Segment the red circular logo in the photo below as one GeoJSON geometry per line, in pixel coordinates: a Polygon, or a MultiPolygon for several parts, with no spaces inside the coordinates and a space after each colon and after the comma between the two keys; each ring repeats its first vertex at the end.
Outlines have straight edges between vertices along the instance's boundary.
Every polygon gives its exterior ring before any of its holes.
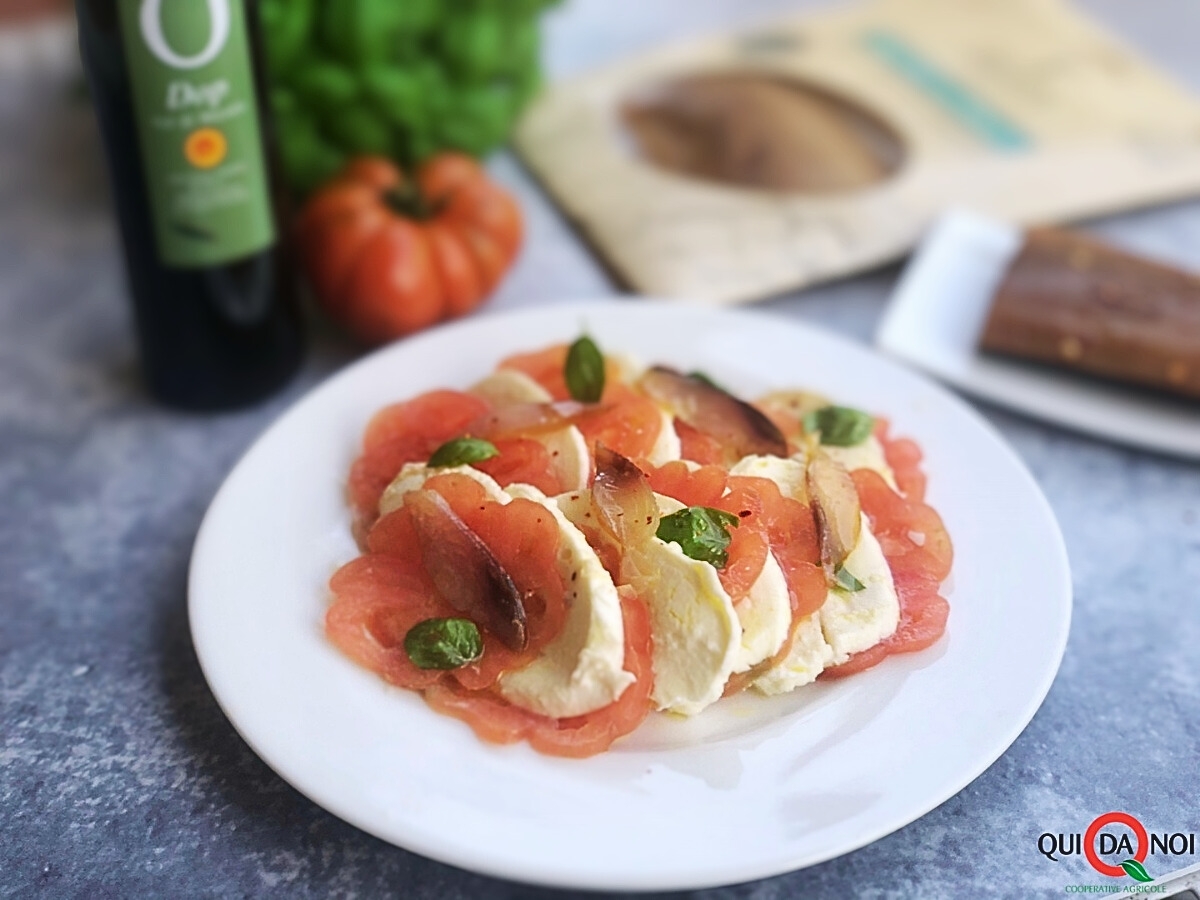
{"type": "Polygon", "coordinates": [[[1114,824],[1124,825],[1132,829],[1137,839],[1137,846],[1133,858],[1139,863],[1144,862],[1147,856],[1149,840],[1146,830],[1139,820],[1127,813],[1112,811],[1097,817],[1088,827],[1084,836],[1084,852],[1087,860],[1094,869],[1102,874],[1112,877],[1123,877],[1126,873],[1123,868],[1107,864],[1100,859],[1095,850],[1096,837],[1104,826],[1114,824]]]}

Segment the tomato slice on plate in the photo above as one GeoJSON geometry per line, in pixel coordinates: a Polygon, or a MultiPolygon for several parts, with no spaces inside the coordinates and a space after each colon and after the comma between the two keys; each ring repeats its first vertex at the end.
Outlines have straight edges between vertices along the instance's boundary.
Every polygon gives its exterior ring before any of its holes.
{"type": "Polygon", "coordinates": [[[625,636],[625,669],[635,676],[635,681],[611,704],[587,715],[563,719],[552,719],[518,708],[492,692],[471,692],[449,683],[435,684],[425,692],[425,699],[433,709],[459,719],[469,725],[479,738],[492,743],[508,744],[526,739],[535,750],[550,755],[578,758],[592,756],[607,750],[615,740],[637,728],[653,708],[650,694],[653,686],[652,643],[649,615],[643,603],[627,588],[620,588],[625,636]]]}
{"type": "Polygon", "coordinates": [[[953,559],[952,543],[938,512],[923,502],[925,478],[919,467],[921,454],[916,444],[906,439],[888,440],[885,422],[876,431],[883,443],[886,457],[904,494],[895,492],[876,471],[861,468],[851,473],[873,532],[879,541],[894,578],[900,605],[900,621],[896,631],[876,646],[852,656],[847,662],[826,670],[822,677],[842,677],[874,666],[890,655],[918,651],[933,645],[944,633],[949,613],[949,604],[939,593],[941,582],[949,575],[953,559]]]}

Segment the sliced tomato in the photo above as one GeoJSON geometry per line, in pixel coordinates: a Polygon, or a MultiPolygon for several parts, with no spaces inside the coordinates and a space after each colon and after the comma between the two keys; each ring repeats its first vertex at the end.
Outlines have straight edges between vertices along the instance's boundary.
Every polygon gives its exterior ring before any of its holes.
{"type": "Polygon", "coordinates": [[[646,718],[652,707],[650,695],[653,686],[652,643],[649,616],[645,606],[628,588],[620,588],[625,634],[625,667],[636,679],[615,702],[590,714],[564,719],[544,717],[513,706],[495,693],[463,690],[459,685],[435,684],[426,690],[425,697],[432,708],[459,719],[469,725],[480,738],[491,743],[508,744],[526,739],[535,750],[549,755],[583,758],[605,751],[619,738],[632,732],[646,718]]]}
{"type": "Polygon", "coordinates": [[[802,503],[783,496],[774,482],[764,478],[730,475],[720,466],[710,465],[691,470],[680,460],[650,468],[649,481],[655,491],[690,506],[702,506],[724,510],[738,517],[738,526],[731,529],[727,564],[719,573],[723,585],[736,604],[745,597],[761,573],[768,551],[774,555],[788,582],[793,606],[802,616],[814,601],[809,590],[810,567],[820,559],[815,523],[810,509],[802,503]]]}
{"type": "Polygon", "coordinates": [[[882,445],[888,466],[892,469],[899,489],[906,498],[920,502],[924,500],[927,483],[927,478],[921,467],[923,455],[918,444],[910,439],[902,438],[893,439],[888,437],[889,424],[886,419],[876,418],[875,435],[882,445]]]}
{"type": "MultiPolygon", "coordinates": [[[[435,391],[384,409],[371,420],[365,433],[363,452],[352,468],[349,484],[350,494],[360,524],[365,530],[375,520],[380,495],[407,462],[425,462],[436,449],[448,441],[468,434],[490,411],[487,402],[473,395],[455,391],[435,391]]],[[[528,436],[515,435],[493,440],[499,455],[474,466],[490,475],[503,487],[518,483],[531,484],[550,496],[563,489],[549,452],[541,442],[528,436]]]]}
{"type": "Polygon", "coordinates": [[[806,615],[820,606],[824,593],[817,600],[811,588],[812,566],[819,562],[820,554],[815,522],[810,507],[782,495],[777,485],[769,479],[747,476],[731,476],[720,466],[703,466],[691,471],[683,462],[675,461],[651,470],[649,477],[652,488],[657,492],[674,498],[690,506],[706,506],[724,510],[739,516],[739,526],[731,531],[729,574],[722,579],[731,595],[746,593],[761,571],[767,549],[775,556],[788,582],[795,614],[806,615]],[[755,542],[749,541],[750,535],[757,535],[755,542]]]}
{"type": "MultiPolygon", "coordinates": [[[[787,643],[788,651],[794,641],[796,631],[802,620],[819,610],[828,595],[828,582],[823,568],[817,563],[796,561],[790,568],[784,568],[792,595],[792,606],[793,616],[787,643]]],[[[784,651],[779,660],[788,654],[784,651]]]]}
{"type": "Polygon", "coordinates": [[[330,638],[352,658],[402,687],[421,688],[450,679],[471,690],[492,686],[503,672],[526,666],[560,633],[566,618],[565,589],[557,568],[559,529],[549,513],[540,503],[519,499],[503,504],[490,500],[479,482],[455,472],[431,476],[425,486],[440,493],[459,517],[483,541],[522,593],[527,618],[528,644],[521,652],[511,650],[486,629],[481,628],[484,651],[479,661],[449,672],[418,670],[403,651],[403,638],[416,623],[428,618],[462,616],[443,600],[426,572],[413,520],[404,506],[377,521],[366,537],[367,554],[339,570],[330,584],[336,599],[325,621],[330,638]]]}
{"type": "Polygon", "coordinates": [[[801,442],[803,430],[799,417],[775,404],[769,408],[764,408],[757,403],[750,404],[770,420],[789,441],[789,447],[795,450],[801,442]]]}
{"type": "Polygon", "coordinates": [[[952,543],[939,515],[933,508],[918,500],[907,499],[891,489],[877,472],[861,469],[851,473],[864,510],[893,570],[902,562],[904,570],[925,572],[940,582],[949,575],[953,559],[952,543]]]}
{"type": "Polygon", "coordinates": [[[751,499],[757,508],[758,521],[765,531],[770,549],[783,571],[791,592],[793,618],[806,616],[817,610],[824,601],[825,591],[813,590],[814,574],[820,563],[820,547],[816,524],[811,508],[796,500],[783,496],[777,484],[769,479],[746,476],[731,476],[729,480],[731,492],[726,502],[739,506],[739,496],[747,497],[742,507],[751,507],[751,499]]]}
{"type": "Polygon", "coordinates": [[[726,696],[745,688],[764,671],[783,660],[791,650],[801,621],[821,607],[827,594],[827,580],[819,563],[820,553],[815,521],[811,510],[807,505],[782,495],[776,483],[768,479],[749,476],[728,476],[728,492],[720,501],[721,507],[740,516],[749,511],[741,520],[745,527],[759,529],[783,573],[788,587],[791,616],[788,633],[782,645],[774,655],[745,673],[731,677],[725,692],[726,696]]]}
{"type": "Polygon", "coordinates": [[[459,473],[445,473],[431,477],[424,486],[441,494],[460,518],[488,547],[522,594],[527,616],[528,644],[521,652],[511,650],[484,630],[484,655],[478,662],[453,671],[454,678],[466,688],[478,689],[493,685],[501,673],[523,667],[533,660],[561,630],[566,617],[565,589],[557,568],[557,554],[560,537],[557,524],[542,504],[520,498],[503,504],[490,500],[479,482],[459,473]]]}
{"type": "Polygon", "coordinates": [[[897,585],[901,606],[901,620],[896,632],[886,640],[864,651],[853,655],[845,663],[822,672],[822,677],[837,678],[863,671],[876,665],[892,654],[915,652],[932,646],[944,633],[949,613],[949,603],[935,592],[915,593],[902,587],[898,578],[897,585]]]}
{"type": "Polygon", "coordinates": [[[519,371],[527,375],[548,391],[554,400],[565,400],[571,397],[565,381],[565,364],[569,349],[568,344],[560,344],[535,352],[514,355],[502,360],[498,367],[500,370],[509,369],[519,371]]]}
{"type": "Polygon", "coordinates": [[[493,441],[500,455],[473,465],[478,469],[489,475],[503,487],[519,483],[533,485],[550,497],[562,492],[563,487],[554,467],[550,453],[542,442],[528,438],[507,438],[493,441]]]}
{"type": "Polygon", "coordinates": [[[413,665],[403,648],[404,637],[413,626],[425,619],[452,616],[455,612],[439,595],[421,569],[409,560],[381,554],[366,554],[343,566],[332,578],[330,586],[335,598],[326,615],[326,632],[334,644],[356,662],[380,675],[391,684],[410,689],[422,689],[438,682],[444,673],[436,670],[422,670],[413,665]]]}
{"type": "Polygon", "coordinates": [[[648,457],[656,443],[664,425],[663,417],[656,403],[625,385],[619,383],[607,385],[600,404],[578,415],[577,424],[590,448],[599,443],[627,458],[636,461],[648,457]]]}
{"type": "Polygon", "coordinates": [[[823,569],[816,563],[794,562],[789,566],[780,565],[784,570],[788,586],[792,615],[785,639],[775,654],[744,672],[731,675],[722,696],[730,696],[750,686],[759,676],[784,661],[791,652],[802,621],[824,603],[828,590],[827,580],[823,569]]]}
{"type": "Polygon", "coordinates": [[[652,489],[657,493],[677,499],[690,506],[703,506],[714,507],[723,494],[727,483],[728,474],[722,467],[710,465],[692,471],[683,461],[672,461],[658,467],[650,467],[647,473],[652,489]]]}
{"type": "Polygon", "coordinates": [[[689,425],[681,420],[677,419],[673,423],[681,444],[681,458],[706,465],[723,465],[725,458],[725,452],[720,442],[715,438],[689,425]]]}
{"type": "Polygon", "coordinates": [[[481,399],[460,391],[438,390],[384,408],[371,419],[364,436],[362,453],[353,465],[349,480],[350,497],[359,519],[368,525],[376,519],[379,497],[407,462],[426,462],[433,451],[449,440],[462,435],[469,424],[487,412],[488,405],[481,399]]]}
{"type": "MultiPolygon", "coordinates": [[[[511,356],[501,361],[498,368],[517,370],[529,376],[551,394],[553,400],[566,400],[571,398],[565,379],[565,367],[569,349],[568,344],[559,344],[539,351],[511,356]]],[[[605,358],[606,394],[601,401],[612,399],[606,395],[609,389],[622,384],[620,366],[610,358],[605,358]]]]}
{"type": "MultiPolygon", "coordinates": [[[[600,402],[573,418],[591,448],[598,442],[634,461],[647,457],[657,441],[664,423],[658,406],[621,379],[619,364],[605,358],[606,383],[600,402]]],[[[554,400],[566,400],[571,397],[565,381],[565,367],[569,346],[564,344],[533,353],[516,355],[502,361],[498,368],[518,370],[529,376],[549,392],[554,400]]]]}
{"type": "Polygon", "coordinates": [[[754,493],[739,489],[727,494],[727,489],[738,481],[719,466],[703,466],[691,472],[681,461],[674,461],[656,469],[652,468],[649,477],[650,485],[656,492],[673,498],[690,507],[699,506],[720,509],[738,516],[738,526],[729,529],[730,543],[727,549],[727,564],[717,572],[722,584],[735,605],[743,600],[762,571],[768,551],[767,536],[758,519],[761,513],[761,503],[754,493]]]}
{"type": "Polygon", "coordinates": [[[932,646],[944,633],[949,613],[949,604],[938,592],[942,581],[949,575],[953,557],[952,543],[938,513],[915,497],[904,497],[892,490],[878,473],[863,468],[852,473],[863,507],[893,574],[900,605],[900,621],[896,632],[874,647],[852,656],[847,662],[826,670],[821,677],[840,677],[870,668],[891,654],[913,652],[932,646]]]}

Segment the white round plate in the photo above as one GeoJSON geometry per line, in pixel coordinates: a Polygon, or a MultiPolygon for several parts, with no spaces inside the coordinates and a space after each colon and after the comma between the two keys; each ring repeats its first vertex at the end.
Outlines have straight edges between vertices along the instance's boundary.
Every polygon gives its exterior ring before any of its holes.
{"type": "Polygon", "coordinates": [[[665,304],[608,303],[560,306],[472,319],[384,348],[321,385],[270,428],[237,465],[212,503],[196,541],[190,576],[190,624],[199,659],[219,703],[250,746],[287,781],[324,808],[384,840],[435,859],[491,875],[560,887],[651,890],[696,888],[746,881],[805,867],[863,846],[915,820],[975,779],[1016,739],[1043,700],[1059,665],[1069,628],[1071,589],[1065,548],[1051,509],[1024,466],[991,427],[968,406],[931,382],[855,344],[775,317],[665,304]],[[707,374],[747,397],[775,388],[804,386],[891,418],[896,432],[917,438],[926,452],[930,502],[941,511],[955,545],[947,636],[926,652],[892,658],[870,671],[773,699],[738,695],[687,721],[657,715],[604,755],[581,761],[542,757],[523,744],[503,748],[484,744],[462,723],[431,711],[416,694],[393,688],[346,659],[323,637],[329,575],[355,555],[343,487],[367,420],[381,406],[434,387],[468,387],[508,354],[571,340],[585,328],[604,349],[707,374]]]}

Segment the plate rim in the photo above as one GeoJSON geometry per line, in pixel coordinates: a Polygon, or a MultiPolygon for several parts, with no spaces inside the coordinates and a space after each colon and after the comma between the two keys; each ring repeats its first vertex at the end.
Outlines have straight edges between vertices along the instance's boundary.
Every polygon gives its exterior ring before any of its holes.
{"type": "MultiPolygon", "coordinates": [[[[921,810],[896,813],[855,840],[816,854],[794,854],[785,860],[738,869],[718,865],[724,874],[664,871],[650,876],[644,872],[629,876],[614,871],[602,878],[576,877],[550,867],[541,869],[527,863],[492,864],[472,861],[468,854],[424,839],[419,829],[407,832],[401,841],[318,786],[303,784],[286,765],[262,748],[214,684],[214,663],[197,626],[199,615],[195,592],[199,570],[221,509],[237,475],[271,435],[307,407],[383,357],[404,353],[409,342],[396,342],[377,349],[337,371],[300,396],[262,430],[233,465],[208,506],[196,536],[188,569],[188,628],[201,670],[217,703],[238,734],[265,764],[279,777],[318,806],[359,829],[397,847],[467,871],[516,882],[563,889],[608,890],[694,890],[738,884],[801,870],[854,852],[914,822],[952,798],[986,771],[1011,747],[1041,707],[1058,674],[1068,641],[1074,601],[1069,559],[1062,532],[1049,501],[1020,456],[997,429],[970,404],[920,371],[907,371],[987,435],[1028,488],[1052,539],[1052,551],[1060,565],[1056,595],[1061,595],[1056,622],[1057,634],[1041,678],[1001,739],[949,785],[917,805],[921,810]]],[[[574,314],[586,319],[588,315],[607,315],[617,310],[638,315],[645,309],[677,306],[679,302],[624,295],[590,300],[561,302],[498,312],[444,325],[416,336],[416,340],[437,340],[454,329],[475,327],[482,322],[574,314]]],[[[692,307],[704,315],[781,325],[804,334],[806,339],[826,342],[878,357],[890,366],[907,367],[870,346],[811,324],[771,312],[692,307]]]]}

